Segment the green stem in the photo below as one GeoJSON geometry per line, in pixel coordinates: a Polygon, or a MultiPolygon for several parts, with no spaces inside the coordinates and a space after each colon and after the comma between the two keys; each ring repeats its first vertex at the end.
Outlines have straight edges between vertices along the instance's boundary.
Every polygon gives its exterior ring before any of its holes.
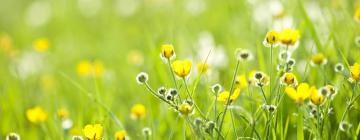
{"type": "Polygon", "coordinates": [[[303,125],[303,116],[302,105],[300,105],[302,104],[298,105],[298,112],[297,127],[297,140],[304,140],[303,125]]]}
{"type": "Polygon", "coordinates": [[[265,93],[263,89],[263,87],[260,87],[264,100],[266,104],[267,106],[268,104],[268,103],[265,93]]]}
{"type": "MultiPolygon", "coordinates": [[[[222,117],[219,128],[220,134],[222,129],[222,128],[226,114],[228,109],[228,105],[230,104],[230,98],[233,92],[234,83],[239,66],[240,62],[241,61],[237,61],[236,67],[233,75],[233,79],[232,79],[230,91],[229,96],[227,99],[223,115],[222,116],[222,117]]],[[[218,138],[219,140],[219,137],[218,138]]]]}
{"type": "Polygon", "coordinates": [[[271,45],[270,50],[270,67],[269,72],[270,70],[269,75],[270,73],[269,77],[270,75],[269,88],[270,97],[270,101],[271,103],[271,99],[272,93],[271,95],[272,91],[272,72],[273,64],[272,63],[273,59],[272,61],[273,55],[272,57],[273,53],[273,45],[271,45]]]}
{"type": "Polygon", "coordinates": [[[188,98],[190,98],[193,102],[193,104],[195,108],[199,113],[203,119],[208,120],[206,117],[197,105],[190,94],[191,94],[188,88],[188,86],[185,78],[183,78],[184,84],[187,92],[188,98]]]}
{"type": "Polygon", "coordinates": [[[169,69],[171,73],[174,84],[176,88],[177,89],[178,89],[177,82],[176,81],[174,72],[171,66],[171,62],[169,58],[167,60],[169,69]]]}

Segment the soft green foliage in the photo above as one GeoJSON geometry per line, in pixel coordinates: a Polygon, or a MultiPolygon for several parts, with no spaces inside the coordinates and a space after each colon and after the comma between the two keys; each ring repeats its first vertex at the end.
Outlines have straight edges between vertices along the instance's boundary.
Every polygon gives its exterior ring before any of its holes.
{"type": "Polygon", "coordinates": [[[104,128],[103,139],[113,139],[116,131],[125,130],[130,139],[234,139],[238,138],[271,139],[359,139],[360,125],[359,82],[351,83],[347,80],[351,76],[350,67],[356,63],[360,63],[360,39],[356,44],[356,38],[360,33],[360,22],[354,20],[354,14],[360,2],[355,0],[184,0],[0,0],[0,1],[0,140],[4,139],[11,132],[17,133],[24,139],[64,140],[69,139],[74,135],[83,135],[82,130],[87,124],[101,124],[104,128]],[[293,51],[291,58],[297,61],[291,72],[296,76],[299,83],[307,83],[319,89],[329,84],[336,87],[338,93],[331,99],[327,98],[320,107],[313,107],[307,98],[303,104],[295,102],[285,94],[286,86],[278,84],[285,71],[276,71],[277,64],[284,64],[278,58],[278,54],[286,49],[280,46],[273,48],[264,47],[263,42],[268,31],[284,29],[287,25],[300,31],[299,47],[293,51]],[[246,81],[250,80],[248,75],[253,70],[265,72],[269,77],[268,86],[258,87],[251,85],[241,88],[240,94],[230,105],[230,99],[220,102],[211,89],[214,84],[221,84],[224,91],[229,91],[230,95],[239,88],[236,82],[237,76],[244,75],[246,81]],[[162,44],[173,44],[177,60],[191,59],[193,65],[190,75],[184,79],[174,78],[169,64],[170,60],[162,60],[159,56],[162,44]],[[186,114],[181,115],[176,111],[182,102],[177,101],[172,105],[156,93],[159,87],[175,88],[174,79],[178,88],[178,94],[183,99],[192,99],[194,114],[187,112],[188,103],[181,107],[186,114]],[[45,122],[33,123],[28,120],[27,110],[36,106],[43,108],[47,114],[45,122]],[[204,131],[209,124],[204,124],[199,128],[194,126],[194,122],[199,116],[217,123],[211,136],[204,131]],[[248,61],[238,61],[235,54],[237,48],[246,49],[253,55],[253,59],[248,61]],[[312,66],[311,59],[315,53],[321,53],[327,58],[327,64],[320,66],[312,66]],[[137,84],[136,77],[139,72],[146,72],[149,80],[141,84],[137,84]],[[205,62],[209,64],[207,72],[199,74],[196,65],[205,62]],[[73,123],[72,128],[64,130],[61,123],[69,118],[73,123]],[[340,131],[339,126],[342,121],[351,126],[349,130],[340,131]],[[338,62],[344,65],[343,72],[335,72],[334,67],[338,62]],[[46,39],[49,45],[42,46],[36,45],[37,39],[46,39]],[[322,112],[322,118],[317,118],[311,115],[312,109],[322,112]],[[64,118],[59,117],[58,112],[63,107],[69,114],[64,118]],[[138,108],[131,108],[136,104],[145,105],[145,115],[141,116],[142,110],[138,108]],[[266,102],[277,107],[274,113],[268,112],[270,106],[263,106],[266,102]],[[144,136],[143,131],[147,126],[151,131],[151,136],[144,136]],[[134,110],[138,111],[139,118],[134,117],[134,110]],[[304,118],[299,122],[299,115],[304,118]],[[303,130],[296,127],[303,125],[303,130]]]}

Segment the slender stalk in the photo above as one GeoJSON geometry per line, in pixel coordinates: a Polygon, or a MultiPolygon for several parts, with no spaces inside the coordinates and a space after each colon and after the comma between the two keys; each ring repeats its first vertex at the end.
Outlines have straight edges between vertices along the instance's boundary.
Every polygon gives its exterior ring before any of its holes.
{"type": "Polygon", "coordinates": [[[303,115],[302,106],[300,103],[298,106],[298,112],[297,127],[297,140],[304,140],[303,125],[303,115]]]}
{"type": "MultiPolygon", "coordinates": [[[[220,134],[222,129],[222,128],[226,114],[228,109],[228,105],[230,104],[230,98],[233,92],[234,83],[239,66],[240,62],[241,61],[237,61],[236,67],[234,72],[233,77],[231,84],[231,86],[229,96],[227,99],[223,115],[222,116],[219,128],[220,134]]],[[[219,140],[219,137],[218,138],[219,140]]]]}
{"type": "Polygon", "coordinates": [[[188,88],[188,86],[185,78],[183,78],[184,84],[187,92],[188,98],[190,98],[193,102],[193,104],[195,108],[199,113],[203,119],[208,120],[207,118],[200,109],[195,102],[190,94],[191,94],[188,88]]]}
{"type": "MultiPolygon", "coordinates": [[[[340,122],[342,122],[345,118],[346,115],[355,101],[360,97],[360,95],[359,95],[355,97],[355,85],[353,85],[352,90],[352,95],[343,114],[342,115],[340,122]]],[[[337,140],[339,131],[340,129],[338,128],[335,135],[335,140],[337,140]]]]}
{"type": "Polygon", "coordinates": [[[264,100],[267,105],[268,103],[265,93],[263,89],[263,87],[260,87],[264,100]]]}
{"type": "Polygon", "coordinates": [[[71,84],[72,84],[80,90],[88,99],[92,100],[99,105],[105,110],[107,111],[107,112],[111,117],[117,126],[122,129],[124,128],[121,122],[120,121],[112,111],[96,98],[93,97],[92,94],[85,89],[78,83],[72,79],[67,75],[64,73],[60,72],[60,75],[64,77],[65,79],[69,80],[71,84]]]}
{"type": "Polygon", "coordinates": [[[272,72],[273,64],[272,63],[273,59],[272,61],[273,55],[272,57],[273,53],[273,45],[271,45],[270,50],[270,67],[269,72],[270,70],[269,74],[270,78],[269,85],[270,101],[271,103],[272,93],[272,72]]]}
{"type": "Polygon", "coordinates": [[[321,129],[320,126],[321,128],[320,121],[320,117],[321,115],[320,110],[320,106],[317,106],[317,125],[316,125],[318,133],[318,139],[321,139],[321,129]]]}
{"type": "Polygon", "coordinates": [[[239,137],[237,132],[236,125],[234,120],[233,111],[230,109],[231,118],[232,122],[233,130],[235,134],[236,138],[238,138],[239,137]]]}
{"type": "Polygon", "coordinates": [[[176,81],[174,72],[171,66],[171,61],[168,57],[167,61],[169,69],[171,73],[174,84],[176,88],[177,89],[178,89],[177,82],[176,81]]]}

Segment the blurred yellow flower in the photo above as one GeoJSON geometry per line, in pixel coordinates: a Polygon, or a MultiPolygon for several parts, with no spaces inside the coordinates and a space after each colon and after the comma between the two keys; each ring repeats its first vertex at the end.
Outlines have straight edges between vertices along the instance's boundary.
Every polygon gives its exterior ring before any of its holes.
{"type": "Polygon", "coordinates": [[[66,119],[67,117],[68,119],[69,114],[68,110],[65,108],[60,108],[57,112],[58,117],[62,120],[66,119]]]}
{"type": "Polygon", "coordinates": [[[1,33],[0,36],[0,47],[1,51],[3,51],[6,55],[11,57],[15,56],[16,52],[16,51],[13,47],[12,41],[11,37],[7,34],[5,33],[1,33]]]}
{"type": "Polygon", "coordinates": [[[292,73],[285,73],[281,78],[280,80],[281,84],[288,86],[296,86],[298,83],[296,76],[292,73]]]}
{"type": "Polygon", "coordinates": [[[178,106],[178,109],[181,115],[187,116],[193,113],[193,109],[192,105],[188,104],[190,103],[185,102],[183,103],[182,104],[178,106]]]}
{"type": "Polygon", "coordinates": [[[103,75],[104,71],[104,67],[101,61],[98,61],[96,60],[92,62],[87,60],[82,60],[84,61],[80,61],[77,66],[77,72],[79,76],[92,76],[99,77],[103,75]]]}
{"type": "Polygon", "coordinates": [[[356,63],[354,65],[350,67],[350,70],[351,76],[349,80],[351,82],[359,82],[360,80],[360,64],[356,63]]]}
{"type": "Polygon", "coordinates": [[[290,45],[294,45],[299,39],[300,38],[300,34],[298,30],[288,28],[286,29],[285,29],[280,32],[279,39],[281,43],[288,46],[290,45]]]}
{"type": "Polygon", "coordinates": [[[103,128],[104,127],[100,124],[95,124],[93,125],[89,124],[91,125],[86,125],[83,129],[83,133],[85,137],[89,140],[102,140],[103,128]]]}
{"type": "Polygon", "coordinates": [[[209,65],[206,63],[201,63],[197,64],[197,69],[199,73],[206,73],[208,69],[209,65]]]}
{"type": "Polygon", "coordinates": [[[310,101],[315,105],[320,105],[324,102],[325,98],[323,95],[318,93],[317,90],[313,90],[311,93],[310,97],[310,101]]]}
{"type": "Polygon", "coordinates": [[[126,140],[126,138],[127,134],[125,130],[120,130],[116,132],[114,136],[115,138],[115,140],[126,140]]]}
{"type": "Polygon", "coordinates": [[[43,53],[41,52],[45,52],[47,51],[49,47],[49,43],[48,39],[44,38],[38,38],[40,39],[36,39],[33,44],[35,51],[39,52],[43,53]]]}
{"type": "Polygon", "coordinates": [[[142,52],[137,50],[133,50],[129,52],[127,56],[127,60],[129,64],[136,65],[138,66],[143,64],[144,60],[144,57],[142,52]]]}
{"type": "Polygon", "coordinates": [[[165,44],[161,46],[161,57],[164,58],[169,59],[173,59],[175,57],[175,53],[173,45],[167,44],[165,44]]]}
{"type": "Polygon", "coordinates": [[[41,85],[42,90],[46,92],[46,91],[50,91],[54,89],[55,87],[56,89],[56,82],[55,78],[52,75],[48,74],[44,74],[46,75],[42,75],[40,83],[41,85]]]}
{"type": "Polygon", "coordinates": [[[316,88],[314,86],[310,87],[307,83],[302,83],[296,88],[298,89],[296,89],[292,87],[286,87],[285,91],[288,96],[292,99],[295,100],[296,103],[301,104],[308,98],[309,98],[311,94],[317,92],[316,88]]]}
{"type": "Polygon", "coordinates": [[[360,20],[360,6],[357,6],[357,7],[354,13],[354,19],[359,22],[360,20]]]}
{"type": "Polygon", "coordinates": [[[248,86],[248,82],[247,78],[245,74],[244,74],[237,76],[235,80],[235,85],[236,83],[237,88],[242,89],[246,88],[248,86]]]}
{"type": "Polygon", "coordinates": [[[233,92],[231,96],[230,95],[230,92],[228,91],[224,91],[220,93],[219,94],[217,98],[217,101],[224,102],[226,102],[228,100],[229,96],[230,96],[230,99],[229,98],[230,103],[231,103],[239,97],[240,93],[240,88],[236,88],[233,92]]]}
{"type": "Polygon", "coordinates": [[[26,113],[27,119],[31,122],[36,124],[39,123],[43,122],[47,119],[48,115],[41,107],[37,106],[32,108],[31,108],[26,111],[26,113]]]}
{"type": "Polygon", "coordinates": [[[274,46],[272,45],[276,45],[278,43],[280,35],[278,32],[274,31],[269,31],[266,35],[264,42],[265,46],[268,47],[276,47],[274,46]]]}
{"type": "Polygon", "coordinates": [[[146,113],[146,109],[144,105],[140,104],[135,104],[131,109],[131,117],[134,119],[140,119],[144,117],[146,113]]]}
{"type": "Polygon", "coordinates": [[[319,53],[315,54],[311,57],[311,63],[314,65],[323,65],[327,63],[327,60],[325,56],[323,55],[325,54],[319,53]]]}
{"type": "Polygon", "coordinates": [[[171,64],[172,68],[176,75],[182,78],[186,77],[188,74],[189,76],[190,70],[191,72],[192,62],[189,60],[177,60],[175,61],[171,64]]]}

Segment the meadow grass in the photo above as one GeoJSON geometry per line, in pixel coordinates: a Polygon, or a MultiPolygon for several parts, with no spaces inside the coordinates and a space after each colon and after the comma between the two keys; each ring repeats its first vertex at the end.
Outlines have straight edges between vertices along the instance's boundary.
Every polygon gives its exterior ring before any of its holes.
{"type": "Polygon", "coordinates": [[[28,1],[24,0],[0,0],[0,101],[0,140],[18,136],[24,139],[64,140],[70,139],[185,139],[359,139],[360,129],[359,99],[360,65],[360,17],[359,0],[332,0],[328,1],[298,0],[227,0],[223,1],[213,0],[45,0],[28,1]],[[278,58],[284,51],[289,53],[289,58],[278,58]],[[164,93],[159,91],[160,87],[164,88],[164,93]]]}

